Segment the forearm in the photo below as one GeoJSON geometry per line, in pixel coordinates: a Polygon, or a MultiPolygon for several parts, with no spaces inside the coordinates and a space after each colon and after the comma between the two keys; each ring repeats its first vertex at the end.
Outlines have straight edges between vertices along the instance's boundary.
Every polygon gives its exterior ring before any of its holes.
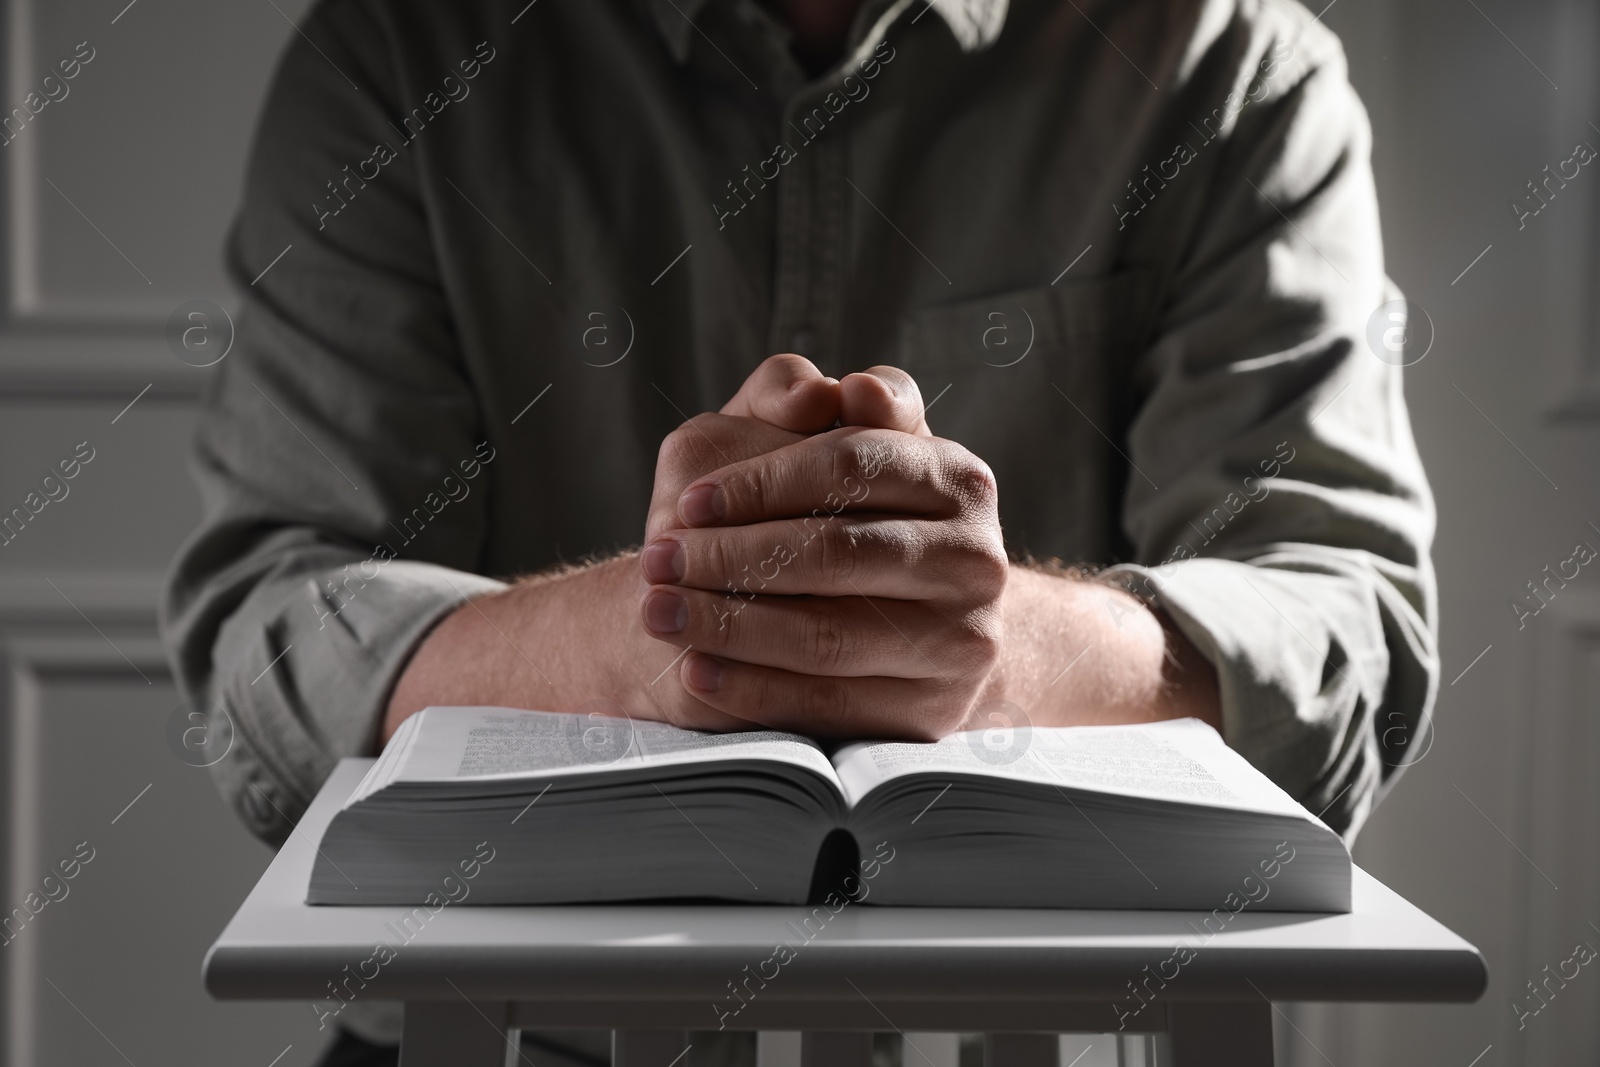
{"type": "Polygon", "coordinates": [[[631,553],[592,566],[526,578],[505,591],[468,602],[444,618],[417,647],[396,684],[386,710],[381,737],[385,742],[408,716],[430,705],[505,706],[564,712],[586,710],[654,719],[666,719],[665,705],[680,691],[675,673],[665,671],[678,650],[644,636],[638,622],[639,577],[637,556],[631,553]]]}
{"type": "Polygon", "coordinates": [[[1059,573],[1013,564],[1003,599],[1004,635],[1001,656],[979,705],[1002,699],[1024,708],[1035,726],[1141,722],[1193,716],[1222,729],[1216,673],[1189,641],[1141,600],[1120,589],[1066,572],[1059,573]]]}
{"type": "MultiPolygon", "coordinates": [[[[381,738],[385,742],[405,719],[428,705],[496,705],[571,712],[584,709],[658,720],[672,720],[672,704],[683,699],[676,670],[668,670],[679,650],[646,636],[638,624],[639,575],[637,557],[631,554],[576,571],[533,577],[497,594],[472,600],[445,617],[417,647],[398,681],[387,706],[381,738]]],[[[1004,699],[1027,709],[1034,726],[1134,722],[1194,716],[1221,728],[1215,673],[1191,645],[1138,599],[1112,586],[1014,565],[1005,591],[1003,651],[977,705],[1004,699]]],[[[719,715],[725,721],[696,723],[703,727],[739,728],[753,723],[719,715]]],[[[701,705],[698,715],[717,715],[701,705]]]]}

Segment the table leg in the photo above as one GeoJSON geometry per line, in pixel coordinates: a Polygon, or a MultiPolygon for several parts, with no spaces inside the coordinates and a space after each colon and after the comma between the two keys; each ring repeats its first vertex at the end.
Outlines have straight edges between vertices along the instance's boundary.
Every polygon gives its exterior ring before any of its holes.
{"type": "Polygon", "coordinates": [[[680,1067],[690,1044],[686,1032],[679,1030],[617,1030],[613,1032],[612,1050],[612,1067],[680,1067]]]}
{"type": "Polygon", "coordinates": [[[801,1041],[801,1067],[872,1067],[872,1034],[864,1032],[804,1032],[801,1041]]]}
{"type": "Polygon", "coordinates": [[[758,1033],[757,1052],[757,1067],[801,1067],[801,1033],[797,1031],[763,1031],[758,1033]]]}
{"type": "Polygon", "coordinates": [[[1110,1038],[1118,1044],[1121,1059],[1117,1061],[1117,1067],[1167,1067],[1172,1058],[1166,1034],[1136,1034],[1110,1038]]]}
{"type": "Polygon", "coordinates": [[[984,1035],[985,1067],[1058,1067],[1059,1036],[1055,1034],[1023,1033],[989,1033],[984,1035]]]}
{"type": "Polygon", "coordinates": [[[517,1030],[509,1026],[509,1005],[503,1002],[475,1002],[460,999],[452,1001],[414,1001],[406,1003],[399,1067],[509,1067],[517,1062],[517,1030]]]}
{"type": "Polygon", "coordinates": [[[910,1032],[903,1034],[902,1067],[959,1067],[960,1035],[955,1033],[910,1032]]]}
{"type": "Polygon", "coordinates": [[[1272,1067],[1274,1060],[1271,1005],[1265,1001],[1248,1002],[1181,1002],[1168,1005],[1168,1034],[1174,1067],[1272,1067]]]}
{"type": "MultiPolygon", "coordinates": [[[[1125,1067],[1120,1051],[1121,1038],[1114,1034],[1062,1034],[1058,1041],[1058,1054],[1060,1067],[1125,1067]]],[[[1160,1060],[1156,1067],[1167,1067],[1166,1060],[1160,1060]]]]}

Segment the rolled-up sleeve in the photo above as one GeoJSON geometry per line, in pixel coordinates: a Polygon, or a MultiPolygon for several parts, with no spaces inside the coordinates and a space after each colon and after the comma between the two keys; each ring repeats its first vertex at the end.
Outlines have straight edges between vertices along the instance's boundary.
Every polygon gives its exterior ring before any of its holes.
{"type": "Polygon", "coordinates": [[[233,349],[213,371],[196,432],[192,463],[202,500],[202,524],[175,561],[162,606],[162,630],[184,702],[211,715],[211,736],[232,741],[213,769],[225,795],[256,834],[281,843],[339,757],[371,753],[387,697],[411,650],[435,621],[465,599],[500,586],[473,573],[482,549],[492,449],[479,435],[479,416],[453,336],[413,169],[387,116],[402,110],[385,92],[381,26],[364,25],[357,4],[320,5],[282,60],[257,136],[226,264],[244,304],[233,349]],[[347,180],[385,142],[395,151],[376,178],[347,180]]]}
{"type": "Polygon", "coordinates": [[[1368,316],[1397,294],[1385,278],[1364,111],[1347,81],[1342,53],[1332,35],[1312,25],[1300,39],[1258,42],[1293,56],[1269,86],[1256,85],[1229,132],[1203,150],[1221,153],[1189,251],[1176,272],[1139,375],[1142,400],[1127,437],[1134,467],[1122,520],[1136,548],[1136,561],[1113,572],[1152,596],[1218,671],[1227,742],[1336,829],[1351,836],[1411,755],[1422,749],[1437,680],[1435,580],[1428,553],[1435,523],[1432,501],[1409,428],[1399,367],[1377,358],[1365,339],[1368,316]]]}

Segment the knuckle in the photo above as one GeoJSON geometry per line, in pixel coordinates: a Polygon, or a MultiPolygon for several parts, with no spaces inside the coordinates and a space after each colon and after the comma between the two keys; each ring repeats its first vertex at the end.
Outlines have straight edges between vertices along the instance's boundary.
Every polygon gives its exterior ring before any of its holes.
{"type": "Polygon", "coordinates": [[[956,476],[956,488],[962,500],[970,507],[988,509],[993,507],[998,501],[998,486],[994,473],[987,463],[968,453],[968,462],[958,465],[956,476]]]}
{"type": "Polygon", "coordinates": [[[968,553],[968,566],[971,572],[970,580],[973,591],[985,600],[995,600],[1001,596],[1009,578],[1010,564],[1002,548],[998,545],[987,542],[968,553]]]}
{"type": "Polygon", "coordinates": [[[735,594],[723,596],[714,594],[707,601],[707,617],[704,624],[696,628],[698,638],[709,651],[723,652],[735,647],[745,628],[739,620],[747,601],[735,594]]]}
{"type": "Polygon", "coordinates": [[[665,435],[659,447],[657,457],[658,467],[670,470],[676,466],[683,454],[685,446],[685,426],[682,425],[665,435]]]}
{"type": "Polygon", "coordinates": [[[1002,647],[1002,629],[997,612],[985,612],[972,615],[966,630],[964,644],[975,663],[985,669],[993,666],[999,659],[1002,647]]]}
{"type": "Polygon", "coordinates": [[[998,501],[998,486],[994,473],[987,463],[966,448],[954,442],[944,442],[938,464],[937,481],[942,492],[960,504],[964,510],[994,510],[998,501]]]}
{"type": "Polygon", "coordinates": [[[998,661],[1001,652],[1002,636],[999,613],[990,611],[974,611],[966,614],[947,628],[944,634],[944,656],[959,672],[982,676],[998,661]]]}
{"type": "Polygon", "coordinates": [[[960,599],[982,602],[992,602],[1002,595],[1009,577],[1010,565],[1002,544],[997,543],[996,539],[973,533],[961,537],[946,546],[946,551],[940,554],[940,569],[960,592],[960,599]]]}
{"type": "Polygon", "coordinates": [[[741,696],[747,695],[753,706],[760,707],[780,707],[785,696],[778,681],[778,676],[770,670],[758,669],[749,672],[745,684],[746,690],[741,696]]]}
{"type": "Polygon", "coordinates": [[[695,418],[681,424],[664,438],[658,453],[658,466],[663,470],[677,474],[688,471],[698,471],[704,464],[705,455],[708,451],[704,430],[698,427],[697,421],[701,416],[695,418]]]}
{"type": "Polygon", "coordinates": [[[855,525],[834,518],[823,521],[818,532],[815,559],[818,580],[828,585],[839,583],[853,583],[857,574],[859,546],[855,525]]]}
{"type": "Polygon", "coordinates": [[[855,475],[860,467],[860,434],[845,434],[836,436],[829,441],[829,477],[833,484],[842,484],[845,478],[855,475]]]}
{"type": "Polygon", "coordinates": [[[725,592],[732,593],[738,590],[737,579],[743,576],[735,572],[733,565],[733,552],[724,537],[718,536],[694,538],[692,542],[693,550],[684,552],[686,582],[692,582],[713,578],[719,579],[725,592]]]}
{"type": "Polygon", "coordinates": [[[767,515],[771,489],[763,466],[755,466],[723,480],[723,489],[730,514],[753,515],[767,515]]]}
{"type": "Polygon", "coordinates": [[[890,461],[890,447],[885,440],[888,431],[864,429],[837,435],[831,441],[831,473],[835,485],[844,485],[846,478],[854,480],[875,478],[890,461]]]}
{"type": "Polygon", "coordinates": [[[828,609],[811,611],[807,622],[804,643],[808,662],[814,666],[815,672],[824,675],[836,674],[845,664],[849,653],[846,629],[840,617],[828,609]]]}
{"type": "Polygon", "coordinates": [[[717,441],[723,430],[721,417],[713,413],[701,413],[685,421],[664,438],[658,454],[658,463],[673,471],[691,471],[697,474],[716,468],[717,441]]]}

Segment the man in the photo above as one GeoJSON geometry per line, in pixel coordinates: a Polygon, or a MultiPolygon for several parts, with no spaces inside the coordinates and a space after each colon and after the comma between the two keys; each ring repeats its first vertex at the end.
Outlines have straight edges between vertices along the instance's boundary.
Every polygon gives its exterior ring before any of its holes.
{"type": "Polygon", "coordinates": [[[427,705],[473,703],[623,713],[712,729],[778,726],[820,735],[933,738],[967,726],[1200,718],[1333,827],[1352,836],[1425,728],[1437,678],[1431,501],[1410,434],[1398,372],[1365,349],[1366,318],[1387,299],[1365,120],[1334,37],[1290,0],[947,0],[610,0],[591,4],[325,0],[291,43],[262,120],[228,264],[247,300],[236,355],[219,367],[197,435],[205,521],[176,564],[164,618],[185,696],[227,715],[238,740],[217,768],[222,787],[255,833],[281,841],[340,755],[371,754],[406,716],[427,705]]]}

